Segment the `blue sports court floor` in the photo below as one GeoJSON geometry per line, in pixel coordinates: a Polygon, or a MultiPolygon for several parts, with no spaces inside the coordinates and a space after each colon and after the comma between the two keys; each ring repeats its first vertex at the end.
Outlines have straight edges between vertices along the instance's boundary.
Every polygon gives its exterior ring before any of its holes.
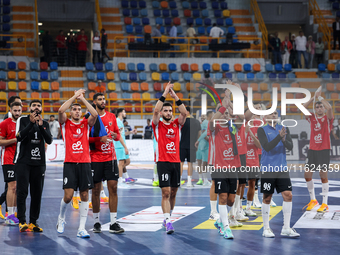
{"type": "MultiPolygon", "coordinates": [[[[64,234],[57,234],[56,225],[59,209],[60,201],[63,195],[62,184],[62,164],[48,164],[46,175],[40,218],[38,222],[43,229],[44,233],[19,233],[18,227],[6,226],[4,222],[0,223],[0,254],[102,254],[248,254],[340,254],[340,246],[338,241],[340,233],[340,179],[336,179],[336,174],[330,183],[329,203],[331,211],[318,218],[315,212],[304,214],[303,207],[310,201],[304,180],[298,176],[293,179],[293,203],[292,224],[301,235],[298,239],[282,238],[280,234],[283,220],[281,210],[282,196],[275,194],[274,199],[278,207],[272,208],[270,225],[276,237],[272,239],[262,238],[262,217],[253,217],[249,223],[243,227],[233,230],[234,240],[227,240],[220,236],[211,221],[207,221],[210,212],[209,197],[209,188],[199,187],[192,189],[180,188],[178,192],[175,210],[173,216],[175,233],[169,236],[160,228],[163,216],[160,212],[161,190],[151,186],[152,172],[151,168],[152,162],[148,165],[132,163],[128,171],[131,177],[138,178],[138,182],[127,189],[119,189],[118,217],[126,230],[125,234],[118,235],[110,234],[107,230],[97,235],[89,231],[91,238],[86,240],[75,237],[79,222],[79,215],[78,211],[69,206],[66,215],[66,224],[64,234]]],[[[109,219],[108,204],[102,204],[100,217],[104,229],[108,227],[109,219]]],[[[321,203],[321,185],[318,179],[315,183],[317,198],[321,203]]],[[[93,225],[92,211],[90,211],[87,222],[87,230],[91,229],[93,225]]],[[[0,191],[5,187],[1,176],[0,191]]],[[[260,216],[261,210],[255,210],[260,216]]]]}

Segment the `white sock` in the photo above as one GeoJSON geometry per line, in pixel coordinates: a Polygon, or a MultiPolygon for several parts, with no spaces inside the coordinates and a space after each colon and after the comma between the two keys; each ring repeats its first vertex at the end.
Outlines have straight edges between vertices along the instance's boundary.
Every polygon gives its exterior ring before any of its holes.
{"type": "Polygon", "coordinates": [[[235,203],[234,204],[236,212],[234,213],[237,215],[239,211],[240,205],[240,195],[236,195],[235,198],[235,203]]]}
{"type": "Polygon", "coordinates": [[[234,204],[231,208],[230,206],[229,215],[229,216],[234,217],[235,217],[236,213],[235,214],[236,210],[235,203],[234,204]]]}
{"type": "Polygon", "coordinates": [[[100,197],[102,198],[106,197],[105,191],[103,190],[101,190],[100,197]]]}
{"type": "Polygon", "coordinates": [[[114,213],[110,212],[110,217],[111,225],[115,223],[116,223],[117,217],[117,212],[112,212],[114,213]]]}
{"type": "Polygon", "coordinates": [[[118,183],[123,183],[123,178],[121,177],[118,178],[118,183]]]}
{"type": "Polygon", "coordinates": [[[172,214],[173,210],[170,210],[170,217],[172,214]]]}
{"type": "Polygon", "coordinates": [[[188,176],[188,183],[192,184],[191,183],[191,176],[188,176]]]}
{"type": "Polygon", "coordinates": [[[74,193],[73,197],[79,197],[79,191],[74,191],[74,193]]]}
{"type": "Polygon", "coordinates": [[[216,213],[217,213],[217,200],[215,201],[211,201],[210,199],[211,213],[211,214],[216,213]]]}
{"type": "Polygon", "coordinates": [[[283,228],[287,228],[286,229],[290,228],[290,224],[292,208],[292,202],[287,202],[283,201],[283,205],[282,207],[284,222],[283,228]]]}
{"type": "Polygon", "coordinates": [[[61,200],[60,209],[60,213],[59,215],[61,219],[65,219],[65,215],[67,207],[68,204],[65,203],[63,197],[61,200]]]}
{"type": "Polygon", "coordinates": [[[87,220],[88,213],[89,203],[88,201],[84,202],[86,201],[80,201],[79,210],[80,215],[80,219],[79,230],[81,230],[85,229],[85,225],[87,220]]]}
{"type": "Polygon", "coordinates": [[[14,208],[14,213],[17,212],[17,207],[16,206],[12,207],[14,208]]]}
{"type": "Polygon", "coordinates": [[[170,219],[170,213],[164,213],[164,218],[166,222],[166,224],[170,222],[171,222],[170,219]]]}
{"type": "Polygon", "coordinates": [[[258,194],[258,190],[255,190],[253,201],[259,201],[258,194]]]}
{"type": "Polygon", "coordinates": [[[322,203],[324,204],[328,204],[328,197],[329,187],[329,183],[322,183],[322,191],[323,199],[322,203]]]}
{"type": "Polygon", "coordinates": [[[124,173],[123,174],[123,178],[128,179],[129,177],[128,173],[126,172],[124,173]]]}
{"type": "Polygon", "coordinates": [[[218,205],[220,216],[221,221],[223,225],[224,229],[229,226],[228,214],[227,207],[226,205],[218,205]]]}
{"type": "Polygon", "coordinates": [[[100,213],[93,213],[94,223],[99,223],[100,222],[99,217],[100,213]]]}
{"type": "Polygon", "coordinates": [[[203,181],[204,183],[208,183],[209,182],[207,177],[204,177],[203,181]]]}
{"type": "Polygon", "coordinates": [[[201,178],[202,180],[203,175],[200,173],[198,175],[200,180],[201,178]]]}
{"type": "Polygon", "coordinates": [[[315,200],[316,199],[315,197],[314,184],[312,179],[311,181],[307,182],[309,181],[305,182],[307,183],[307,187],[309,192],[310,198],[311,200],[315,200]]]}
{"type": "Polygon", "coordinates": [[[266,204],[262,203],[262,207],[261,208],[263,221],[264,229],[268,229],[269,227],[269,222],[270,208],[270,204],[266,204]]]}
{"type": "Polygon", "coordinates": [[[154,175],[154,181],[158,181],[158,174],[154,174],[156,173],[152,174],[154,175]]]}
{"type": "Polygon", "coordinates": [[[251,209],[252,201],[247,200],[246,209],[246,210],[250,210],[251,209]]]}
{"type": "Polygon", "coordinates": [[[8,207],[8,215],[10,215],[14,214],[14,207],[8,207]]]}

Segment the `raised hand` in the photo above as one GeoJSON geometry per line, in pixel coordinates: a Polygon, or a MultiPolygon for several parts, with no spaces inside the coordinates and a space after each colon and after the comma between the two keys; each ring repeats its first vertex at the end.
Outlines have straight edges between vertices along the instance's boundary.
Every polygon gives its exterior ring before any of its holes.
{"type": "Polygon", "coordinates": [[[285,127],[281,127],[283,128],[279,131],[280,136],[283,138],[284,138],[287,133],[285,127]]]}
{"type": "Polygon", "coordinates": [[[117,136],[117,133],[111,131],[111,136],[114,140],[117,136]]]}
{"type": "Polygon", "coordinates": [[[38,123],[39,126],[42,126],[43,124],[43,120],[41,115],[37,115],[38,123]]]}
{"type": "Polygon", "coordinates": [[[227,96],[225,96],[222,101],[222,105],[223,107],[228,108],[229,102],[229,100],[227,96]]]}
{"type": "Polygon", "coordinates": [[[175,99],[176,100],[178,98],[176,94],[173,90],[172,87],[169,92],[171,97],[175,99]]]}
{"type": "Polygon", "coordinates": [[[78,100],[78,97],[86,92],[86,90],[84,89],[80,89],[76,91],[75,90],[75,95],[78,100]]]}

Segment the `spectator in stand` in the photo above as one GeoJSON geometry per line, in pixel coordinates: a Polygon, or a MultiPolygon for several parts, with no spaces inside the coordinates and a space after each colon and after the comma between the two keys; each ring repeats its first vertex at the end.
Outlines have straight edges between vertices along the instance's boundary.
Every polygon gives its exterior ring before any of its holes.
{"type": "MultiPolygon", "coordinates": [[[[172,39],[170,39],[170,43],[172,44],[176,43],[176,41],[175,37],[177,37],[177,27],[173,24],[175,23],[171,22],[171,28],[169,34],[170,37],[172,37],[172,39]]],[[[173,44],[170,49],[170,50],[174,51],[172,50],[175,50],[175,46],[173,44]]],[[[171,52],[173,53],[170,53],[170,57],[175,57],[175,53],[171,52]]]]}
{"type": "Polygon", "coordinates": [[[322,42],[322,38],[320,37],[319,36],[318,41],[315,45],[315,58],[318,66],[321,63],[323,63],[323,57],[324,47],[324,43],[322,42]]]}
{"type": "Polygon", "coordinates": [[[337,49],[336,48],[336,41],[338,41],[339,45],[339,49],[340,47],[340,17],[336,17],[336,21],[335,22],[334,21],[332,25],[333,31],[333,50],[337,49]]]}
{"type": "Polygon", "coordinates": [[[291,36],[291,40],[290,40],[292,47],[292,49],[290,53],[290,59],[289,61],[292,66],[292,68],[296,68],[298,67],[297,58],[297,54],[296,47],[295,36],[296,38],[295,34],[292,34],[291,36]]]}
{"type": "MultiPolygon", "coordinates": [[[[152,31],[151,36],[153,39],[154,43],[157,44],[161,42],[161,39],[160,38],[162,36],[160,30],[161,26],[158,24],[157,26],[152,28],[152,31]],[[154,37],[159,37],[159,38],[153,38],[154,37]]],[[[158,53],[156,52],[154,52],[153,55],[153,57],[158,57],[158,53]]]]}
{"type": "Polygon", "coordinates": [[[313,39],[311,35],[308,37],[307,46],[306,44],[306,49],[308,56],[308,62],[309,62],[308,64],[309,68],[313,68],[313,63],[315,51],[315,41],[314,43],[313,39]]]}
{"type": "Polygon", "coordinates": [[[51,36],[49,31],[46,31],[44,36],[42,38],[42,46],[44,54],[44,60],[49,64],[51,61],[53,40],[52,36],[51,36]]]}
{"type": "MultiPolygon", "coordinates": [[[[193,28],[193,24],[192,22],[186,32],[186,36],[189,37],[197,37],[195,29],[193,28]]],[[[195,49],[194,43],[196,43],[196,39],[190,39],[190,44],[193,46],[190,46],[190,51],[194,51],[195,49]]],[[[192,52],[191,55],[192,58],[194,58],[194,52],[192,52]]]]}
{"type": "Polygon", "coordinates": [[[99,80],[97,86],[96,85],[95,90],[98,94],[99,93],[105,94],[106,92],[106,87],[104,82],[103,84],[103,82],[99,80]]]}
{"type": "Polygon", "coordinates": [[[59,34],[56,38],[57,45],[57,49],[58,61],[57,61],[59,66],[63,66],[65,61],[65,59],[66,43],[65,38],[64,31],[60,29],[59,34]]]}
{"type": "Polygon", "coordinates": [[[281,47],[283,60],[282,64],[284,68],[285,64],[289,64],[290,54],[292,49],[292,45],[290,41],[289,42],[289,37],[287,36],[285,36],[285,40],[282,42],[281,47]]]}
{"type": "Polygon", "coordinates": [[[93,48],[92,46],[93,54],[93,64],[94,64],[100,61],[101,46],[100,42],[101,44],[101,40],[99,34],[99,33],[100,32],[96,31],[94,37],[92,38],[93,48]]]}
{"type": "Polygon", "coordinates": [[[54,115],[51,115],[49,121],[48,121],[50,129],[51,134],[54,139],[59,139],[60,137],[61,132],[60,131],[60,126],[58,121],[56,120],[54,115]]]}
{"type": "MultiPolygon", "coordinates": [[[[211,30],[210,29],[210,33],[209,36],[213,38],[218,38],[224,35],[224,31],[220,28],[216,26],[216,23],[213,23],[213,26],[211,30]]],[[[218,44],[218,39],[212,39],[211,42],[211,44],[218,44]]],[[[217,53],[216,52],[212,54],[212,57],[217,57],[217,53]]]]}
{"type": "Polygon", "coordinates": [[[123,121],[125,133],[126,134],[125,139],[130,139],[130,135],[132,132],[133,131],[131,127],[128,123],[126,119],[123,120],[123,121]]]}
{"type": "Polygon", "coordinates": [[[87,48],[88,38],[85,34],[85,33],[84,29],[81,29],[81,33],[77,36],[78,49],[77,47],[78,53],[78,60],[77,62],[78,66],[85,67],[86,62],[86,58],[87,48]]]}
{"type": "Polygon", "coordinates": [[[149,123],[151,123],[150,119],[147,119],[147,125],[145,126],[145,130],[144,139],[152,139],[152,125],[149,123]]]}
{"type": "Polygon", "coordinates": [[[333,134],[336,140],[339,140],[340,136],[340,119],[338,119],[338,125],[334,127],[333,132],[333,134]]]}
{"type": "Polygon", "coordinates": [[[103,27],[101,30],[102,35],[101,40],[101,45],[102,55],[101,62],[104,62],[104,56],[107,57],[108,60],[112,60],[107,53],[106,50],[108,46],[108,37],[106,32],[105,34],[105,30],[103,27]]]}
{"type": "Polygon", "coordinates": [[[278,32],[276,32],[275,35],[275,37],[272,37],[269,42],[269,46],[271,47],[273,55],[273,63],[274,65],[278,63],[281,64],[282,64],[281,51],[281,41],[279,37],[278,39],[278,32]]]}
{"type": "Polygon", "coordinates": [[[298,64],[300,68],[302,68],[301,59],[301,54],[303,55],[305,63],[305,67],[308,68],[308,61],[307,54],[306,50],[307,40],[302,31],[299,31],[299,36],[295,39],[296,45],[297,54],[298,58],[298,64]]]}
{"type": "Polygon", "coordinates": [[[77,47],[77,41],[75,36],[74,33],[70,33],[70,35],[67,41],[68,55],[68,65],[70,66],[74,66],[76,65],[77,47]]]}

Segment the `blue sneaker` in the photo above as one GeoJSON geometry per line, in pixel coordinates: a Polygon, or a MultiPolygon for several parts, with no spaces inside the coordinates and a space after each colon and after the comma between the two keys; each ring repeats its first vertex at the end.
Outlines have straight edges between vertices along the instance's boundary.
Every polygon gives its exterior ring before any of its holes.
{"type": "Polygon", "coordinates": [[[216,220],[214,224],[214,225],[219,231],[220,225],[219,220],[216,220]]]}
{"type": "Polygon", "coordinates": [[[19,224],[19,220],[15,217],[15,214],[13,214],[8,216],[7,215],[5,222],[7,225],[17,225],[19,224]]]}
{"type": "Polygon", "coordinates": [[[82,230],[78,230],[77,237],[84,238],[90,238],[90,236],[86,230],[84,229],[82,230]]]}
{"type": "Polygon", "coordinates": [[[234,237],[230,228],[228,226],[224,231],[223,236],[225,237],[223,238],[229,239],[233,239],[234,237]]]}
{"type": "Polygon", "coordinates": [[[218,230],[220,235],[223,236],[224,234],[224,227],[221,222],[220,225],[219,230],[218,230]]]}
{"type": "Polygon", "coordinates": [[[130,177],[125,179],[125,183],[128,184],[134,183],[138,180],[136,179],[134,179],[130,177]]]}
{"type": "Polygon", "coordinates": [[[171,222],[170,222],[166,224],[166,233],[168,234],[172,234],[174,231],[174,229],[171,222]]]}
{"type": "Polygon", "coordinates": [[[167,221],[163,220],[162,227],[165,228],[166,228],[166,222],[167,221]]]}

